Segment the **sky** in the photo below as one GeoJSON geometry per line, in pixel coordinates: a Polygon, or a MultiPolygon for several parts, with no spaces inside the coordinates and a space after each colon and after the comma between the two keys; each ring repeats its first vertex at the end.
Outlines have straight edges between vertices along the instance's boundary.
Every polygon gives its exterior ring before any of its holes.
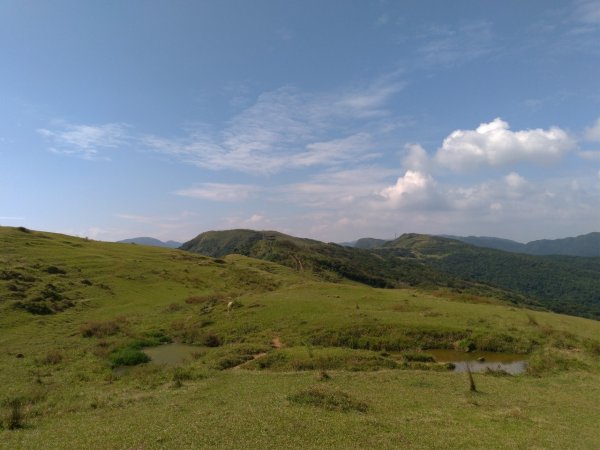
{"type": "Polygon", "coordinates": [[[187,241],[203,231],[236,228],[269,229],[335,243],[364,237],[392,238],[405,232],[494,236],[522,241],[572,236],[600,230],[600,0],[411,1],[280,0],[102,0],[0,0],[0,225],[19,226],[110,241],[140,236],[187,241]]]}

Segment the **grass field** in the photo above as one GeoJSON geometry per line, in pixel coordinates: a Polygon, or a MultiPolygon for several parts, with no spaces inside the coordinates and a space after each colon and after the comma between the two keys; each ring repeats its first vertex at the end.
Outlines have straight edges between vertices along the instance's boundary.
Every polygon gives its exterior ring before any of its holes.
{"type": "Polygon", "coordinates": [[[381,290],[354,283],[325,283],[309,275],[275,264],[234,255],[219,260],[178,251],[127,244],[102,243],[53,234],[0,227],[0,448],[277,448],[595,448],[600,441],[600,322],[518,308],[490,299],[449,292],[411,289],[381,290]],[[407,363],[403,355],[425,352],[432,348],[474,349],[522,353],[530,362],[525,375],[473,374],[479,392],[470,392],[467,375],[454,373],[435,363],[407,363]],[[197,345],[195,356],[177,367],[148,363],[134,364],[141,348],[169,341],[197,345]],[[133,364],[126,371],[116,367],[124,362],[133,364]]]}

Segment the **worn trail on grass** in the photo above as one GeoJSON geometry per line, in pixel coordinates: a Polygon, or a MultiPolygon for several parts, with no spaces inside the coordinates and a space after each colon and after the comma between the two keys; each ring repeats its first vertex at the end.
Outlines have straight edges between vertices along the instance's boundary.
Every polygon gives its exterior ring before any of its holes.
{"type": "MultiPolygon", "coordinates": [[[[256,354],[252,355],[252,359],[249,360],[235,366],[230,369],[232,370],[239,370],[239,369],[252,361],[265,357],[267,354],[267,352],[261,352],[256,354]]],[[[283,345],[279,336],[277,336],[272,339],[271,344],[272,348],[274,349],[278,349],[282,348],[283,345]]]]}

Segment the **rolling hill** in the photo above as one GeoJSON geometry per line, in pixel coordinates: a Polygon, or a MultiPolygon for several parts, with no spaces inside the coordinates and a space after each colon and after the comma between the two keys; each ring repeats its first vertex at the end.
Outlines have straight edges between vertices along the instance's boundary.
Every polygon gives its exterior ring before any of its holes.
{"type": "Polygon", "coordinates": [[[374,286],[390,288],[408,286],[451,288],[456,291],[497,297],[510,302],[545,308],[554,311],[600,319],[600,259],[557,256],[534,256],[496,250],[469,245],[454,239],[414,234],[406,234],[393,241],[378,242],[374,248],[367,249],[351,248],[288,236],[274,231],[230,230],[207,232],[182,245],[182,249],[215,257],[236,253],[279,263],[295,269],[311,271],[330,281],[340,277],[374,286]]]}
{"type": "Polygon", "coordinates": [[[211,231],[202,233],[195,238],[183,244],[180,249],[213,257],[220,257],[231,254],[239,254],[281,264],[301,272],[310,272],[327,281],[340,281],[345,279],[375,287],[392,288],[415,286],[428,289],[449,288],[487,297],[496,297],[516,303],[526,303],[526,298],[476,282],[463,280],[453,275],[439,271],[411,256],[410,251],[398,258],[400,252],[396,251],[393,258],[383,257],[378,253],[365,249],[344,247],[337,244],[295,237],[274,231],[239,230],[211,231]]]}
{"type": "Polygon", "coordinates": [[[375,251],[382,256],[387,258],[397,255],[404,257],[408,252],[424,263],[437,270],[465,279],[488,284],[511,291],[535,300],[550,310],[570,314],[600,319],[600,258],[593,258],[558,256],[534,256],[472,246],[453,239],[414,234],[406,234],[375,251]]]}
{"type": "MultiPolygon", "coordinates": [[[[376,289],[338,276],[335,283],[323,281],[319,273],[239,255],[209,257],[178,250],[95,241],[39,231],[0,227],[0,448],[357,448],[478,448],[485,437],[485,448],[523,447],[591,448],[599,441],[597,399],[600,394],[600,322],[517,307],[483,297],[458,295],[451,289],[376,289]],[[470,392],[468,378],[427,353],[436,350],[457,353],[488,351],[487,357],[510,352],[527,361],[527,372],[514,376],[497,371],[472,374],[479,392],[470,392]],[[168,363],[148,359],[148,347],[175,354],[185,347],[187,356],[168,363]]],[[[408,248],[389,249],[404,258],[434,256],[425,241],[414,237],[408,248]]],[[[295,241],[307,259],[318,246],[316,241],[295,241]]],[[[236,246],[246,241],[235,235],[211,237],[236,246]]],[[[278,235],[273,242],[295,242],[278,235]]],[[[247,232],[250,242],[257,236],[247,232]]]]}

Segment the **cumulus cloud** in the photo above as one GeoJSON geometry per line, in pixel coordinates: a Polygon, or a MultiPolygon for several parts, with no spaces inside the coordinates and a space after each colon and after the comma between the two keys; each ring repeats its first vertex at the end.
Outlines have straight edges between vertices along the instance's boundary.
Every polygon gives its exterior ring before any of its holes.
{"type": "Polygon", "coordinates": [[[405,199],[412,194],[413,194],[425,191],[431,185],[433,181],[431,177],[422,173],[415,171],[409,170],[401,177],[399,177],[394,185],[387,187],[379,192],[379,195],[384,198],[395,202],[399,202],[405,199]]]}
{"type": "Polygon", "coordinates": [[[51,144],[50,151],[61,154],[79,156],[88,159],[94,159],[99,157],[99,151],[103,149],[112,149],[120,147],[126,144],[129,138],[128,126],[120,123],[112,123],[96,125],[88,125],[60,123],[55,129],[42,128],[37,130],[38,133],[48,140],[51,144]]]}
{"type": "Polygon", "coordinates": [[[405,168],[420,171],[426,171],[430,163],[429,157],[425,149],[421,145],[417,144],[407,144],[405,147],[406,153],[403,159],[403,165],[405,168]]]}
{"type": "Polygon", "coordinates": [[[585,138],[590,141],[599,142],[600,142],[600,118],[598,118],[593,126],[586,128],[585,133],[585,138]]]}
{"type": "Polygon", "coordinates": [[[254,185],[242,184],[210,183],[202,183],[202,184],[189,188],[176,191],[175,194],[181,196],[214,201],[229,202],[242,201],[247,199],[254,194],[258,192],[260,188],[254,185]]]}
{"type": "Polygon", "coordinates": [[[501,166],[526,161],[541,164],[558,161],[565,153],[574,147],[574,142],[565,131],[557,127],[552,127],[547,130],[541,129],[534,129],[518,131],[511,131],[508,123],[496,117],[492,122],[480,124],[475,130],[456,130],[444,139],[442,146],[438,150],[435,158],[438,163],[454,170],[462,170],[471,169],[481,166],[501,166]]]}

